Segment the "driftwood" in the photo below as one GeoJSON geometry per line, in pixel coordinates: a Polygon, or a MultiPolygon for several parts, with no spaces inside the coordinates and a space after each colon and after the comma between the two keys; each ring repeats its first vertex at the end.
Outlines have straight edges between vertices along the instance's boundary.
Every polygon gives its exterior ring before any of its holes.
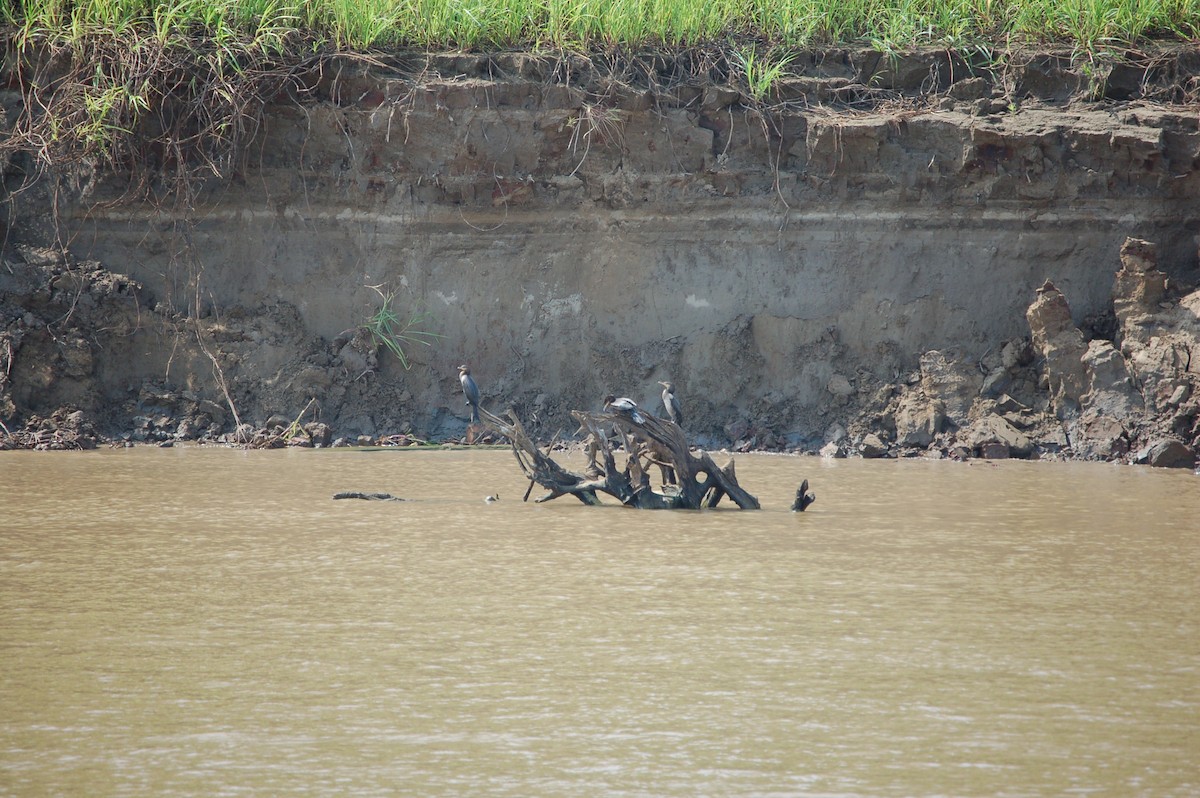
{"type": "Polygon", "coordinates": [[[817,499],[815,493],[808,491],[809,484],[806,478],[798,488],[795,499],[791,507],[792,511],[798,512],[802,512],[817,499]]]}
{"type": "Polygon", "coordinates": [[[695,509],[716,507],[725,496],[742,509],[760,509],[759,501],[738,485],[732,459],[724,468],[716,465],[706,452],[692,453],[682,430],[673,422],[658,418],[643,410],[603,412],[572,411],[572,416],[588,436],[585,444],[588,455],[587,473],[578,474],[562,467],[549,456],[550,446],[545,453],[528,436],[515,412],[510,410],[508,421],[480,408],[481,424],[510,442],[513,453],[531,484],[525,495],[527,501],[535,483],[549,492],[535,501],[544,502],[569,494],[589,505],[601,504],[598,493],[608,494],[627,506],[642,509],[695,509]],[[625,460],[623,467],[619,466],[609,431],[616,431],[622,440],[625,460]],[[663,476],[661,490],[651,488],[650,469],[658,467],[663,476]]]}
{"type": "Polygon", "coordinates": [[[380,501],[403,501],[405,500],[387,493],[379,492],[369,493],[354,491],[334,493],[333,500],[348,499],[356,499],[380,501]]]}

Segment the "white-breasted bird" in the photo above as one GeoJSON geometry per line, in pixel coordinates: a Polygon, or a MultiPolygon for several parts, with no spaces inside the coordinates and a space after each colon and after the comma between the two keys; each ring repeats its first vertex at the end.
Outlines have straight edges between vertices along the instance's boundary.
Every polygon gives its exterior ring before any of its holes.
{"type": "Polygon", "coordinates": [[[479,414],[480,392],[470,373],[469,367],[465,364],[458,367],[463,392],[466,398],[466,402],[471,408],[471,423],[480,423],[480,418],[479,414]]]}
{"type": "Polygon", "coordinates": [[[658,382],[664,389],[661,395],[664,408],[669,419],[677,425],[682,426],[683,420],[683,416],[681,404],[675,393],[675,388],[673,382],[663,381],[658,382]]]}
{"type": "Polygon", "coordinates": [[[605,408],[615,412],[628,414],[635,423],[640,424],[644,423],[645,419],[637,405],[633,400],[626,397],[619,398],[609,393],[604,399],[605,408]]]}

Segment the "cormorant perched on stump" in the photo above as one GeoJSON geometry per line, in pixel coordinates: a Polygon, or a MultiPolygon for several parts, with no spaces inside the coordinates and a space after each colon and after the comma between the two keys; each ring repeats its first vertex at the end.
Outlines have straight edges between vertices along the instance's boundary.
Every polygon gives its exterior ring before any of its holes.
{"type": "Polygon", "coordinates": [[[467,404],[471,406],[471,423],[476,424],[480,422],[479,410],[480,396],[479,390],[475,382],[471,376],[469,367],[465,364],[459,366],[460,380],[467,404]]]}
{"type": "Polygon", "coordinates": [[[663,405],[669,419],[677,425],[681,427],[683,423],[683,416],[681,404],[675,393],[674,383],[663,381],[658,383],[663,386],[662,397],[663,405]]]}
{"type": "Polygon", "coordinates": [[[615,412],[628,413],[634,422],[638,424],[644,423],[645,419],[641,414],[637,404],[631,399],[624,397],[619,398],[609,393],[604,399],[605,408],[615,412]]]}

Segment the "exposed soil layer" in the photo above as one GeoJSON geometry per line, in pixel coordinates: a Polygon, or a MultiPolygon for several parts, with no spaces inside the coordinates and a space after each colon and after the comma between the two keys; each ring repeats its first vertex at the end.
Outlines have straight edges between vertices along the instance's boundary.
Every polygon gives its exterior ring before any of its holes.
{"type": "MultiPolygon", "coordinates": [[[[194,206],[127,198],[128,176],[77,170],[29,185],[19,157],[5,166],[6,215],[0,294],[0,446],[78,447],[108,441],[255,440],[262,445],[459,439],[468,424],[455,366],[468,362],[492,411],[514,407],[534,434],[571,433],[570,409],[597,409],[604,393],[629,396],[658,412],[658,380],[673,380],[686,411],[688,435],[702,445],[882,456],[928,453],[962,457],[1075,457],[1192,465],[1199,444],[1200,342],[1197,251],[1200,228],[1200,56],[1193,47],[1131,63],[1076,66],[1063,54],[1036,54],[983,70],[938,52],[893,59],[852,51],[813,53],[771,96],[756,100],[722,80],[675,72],[666,62],[608,72],[593,61],[543,59],[528,55],[407,57],[316,72],[265,108],[261,130],[236,172],[205,185],[194,206]],[[400,340],[409,367],[369,332],[383,298],[431,344],[400,340]]],[[[0,97],[10,122],[29,99],[11,90],[0,97]]]]}

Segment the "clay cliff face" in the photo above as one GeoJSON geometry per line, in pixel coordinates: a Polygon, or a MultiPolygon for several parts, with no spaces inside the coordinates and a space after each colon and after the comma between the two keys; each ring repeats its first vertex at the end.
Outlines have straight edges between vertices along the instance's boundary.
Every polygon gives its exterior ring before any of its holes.
{"type": "MultiPolygon", "coordinates": [[[[1188,52],[1136,79],[1117,69],[1098,90],[1060,58],[1040,57],[1003,73],[972,71],[937,54],[897,61],[844,52],[816,54],[763,105],[725,86],[693,81],[620,80],[576,64],[527,57],[445,57],[315,74],[302,94],[278,97],[235,175],[206,188],[194,209],[125,202],[107,205],[124,187],[110,175],[60,189],[54,216],[33,190],[16,198],[6,256],[12,273],[31,269],[16,244],[60,247],[58,274],[104,267],[138,289],[139,326],[110,347],[89,345],[92,366],[57,367],[40,384],[18,350],[10,355],[10,419],[71,404],[93,412],[121,405],[127,418],[189,416],[204,430],[308,413],[342,435],[460,435],[467,421],[454,367],[467,361],[493,409],[514,407],[544,435],[569,425],[567,410],[593,407],[610,390],[657,409],[657,380],[673,380],[688,412],[689,432],[707,443],[859,450],[869,433],[884,447],[929,446],[948,430],[967,427],[976,397],[1019,394],[992,389],[1033,364],[1026,310],[1046,279],[1070,298],[1067,319],[1084,351],[1104,335],[1122,243],[1130,236],[1155,242],[1157,267],[1183,287],[1195,280],[1200,212],[1200,116],[1179,98],[1198,60],[1188,52]],[[361,329],[381,305],[381,290],[432,344],[406,343],[409,370],[361,329]],[[919,382],[939,403],[901,399],[919,382]],[[219,423],[197,409],[202,400],[224,407],[219,423]],[[104,351],[138,353],[109,364],[104,351]]],[[[1021,405],[1034,414],[1081,402],[1090,386],[1061,371],[1037,408],[1035,384],[1021,405]]],[[[4,320],[24,348],[73,363],[63,344],[38,342],[43,319],[27,309],[4,320]]]]}

